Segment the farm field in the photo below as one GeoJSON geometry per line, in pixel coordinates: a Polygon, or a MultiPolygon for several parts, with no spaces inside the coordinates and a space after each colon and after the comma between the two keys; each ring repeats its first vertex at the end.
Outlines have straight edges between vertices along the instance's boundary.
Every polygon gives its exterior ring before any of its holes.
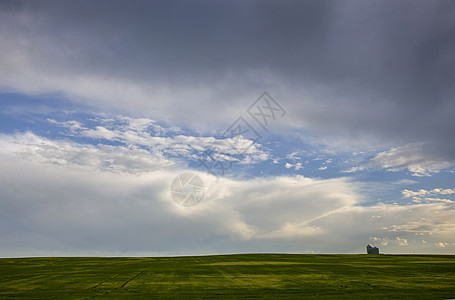
{"type": "Polygon", "coordinates": [[[235,255],[141,258],[97,258],[93,257],[53,258],[8,258],[0,259],[0,299],[132,299],[207,299],[211,298],[240,299],[268,299],[272,298],[291,299],[335,298],[350,299],[383,299],[387,298],[414,299],[442,299],[455,298],[455,256],[379,255],[312,255],[274,254],[241,254],[235,255]]]}

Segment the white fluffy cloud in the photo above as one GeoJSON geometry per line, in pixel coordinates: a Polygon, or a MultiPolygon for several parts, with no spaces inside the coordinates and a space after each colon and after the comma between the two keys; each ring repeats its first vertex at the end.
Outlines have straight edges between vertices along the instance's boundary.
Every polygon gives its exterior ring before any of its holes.
{"type": "Polygon", "coordinates": [[[413,191],[405,189],[402,192],[404,198],[414,197],[418,196],[421,197],[429,195],[438,195],[438,194],[442,195],[446,195],[455,194],[455,189],[446,189],[434,188],[436,189],[429,190],[421,189],[417,191],[413,191]]]}
{"type": "Polygon", "coordinates": [[[52,119],[47,119],[50,123],[69,128],[73,136],[87,137],[96,140],[104,140],[120,142],[129,147],[144,147],[150,151],[156,153],[183,157],[187,159],[198,160],[203,153],[207,150],[213,150],[213,157],[220,160],[245,164],[253,164],[267,160],[271,157],[262,145],[258,143],[254,143],[243,136],[238,136],[231,138],[199,137],[181,134],[175,134],[181,131],[179,128],[164,128],[151,119],[145,118],[133,118],[122,116],[116,116],[109,118],[102,118],[98,120],[104,126],[95,126],[95,128],[88,128],[78,121],[72,121],[58,122],[52,119]],[[238,148],[244,150],[243,155],[239,156],[238,148]],[[173,136],[165,135],[167,133],[173,133],[173,136]]]}
{"type": "Polygon", "coordinates": [[[30,132],[11,135],[0,135],[0,153],[5,154],[9,154],[14,153],[27,160],[39,162],[48,165],[70,166],[95,171],[107,171],[133,174],[147,172],[154,170],[165,169],[175,165],[175,162],[164,157],[163,153],[159,151],[149,151],[135,147],[103,145],[101,144],[96,146],[85,144],[79,144],[66,141],[50,140],[36,135],[30,132]]]}
{"type": "Polygon", "coordinates": [[[301,162],[299,162],[294,164],[288,163],[287,163],[283,166],[288,169],[293,168],[298,171],[299,170],[304,169],[304,167],[301,162]]]}
{"type": "Polygon", "coordinates": [[[450,204],[455,203],[455,201],[450,199],[444,198],[439,197],[443,196],[447,197],[449,195],[455,194],[455,189],[448,189],[434,188],[436,189],[429,190],[421,189],[417,191],[412,191],[406,189],[402,191],[403,198],[412,198],[412,201],[417,203],[428,202],[441,202],[450,204]]]}
{"type": "MultiPolygon", "coordinates": [[[[390,241],[386,246],[378,242],[383,251],[405,252],[419,243],[421,251],[431,251],[424,246],[441,242],[452,243],[455,230],[454,215],[448,204],[426,204],[402,206],[384,206],[360,207],[362,200],[355,183],[346,178],[326,179],[313,179],[300,176],[284,176],[239,180],[212,177],[193,170],[203,178],[208,190],[203,201],[195,207],[183,208],[172,202],[169,192],[170,182],[184,169],[146,168],[135,170],[126,162],[115,172],[101,163],[104,149],[97,149],[92,156],[84,152],[85,161],[76,159],[82,150],[77,147],[42,139],[30,134],[25,134],[1,139],[0,163],[3,167],[0,174],[2,196],[0,203],[2,250],[3,255],[30,255],[41,252],[63,254],[100,253],[104,255],[163,254],[191,254],[252,251],[259,248],[265,251],[363,252],[365,244],[371,242],[372,237],[390,241]],[[28,152],[24,155],[24,146],[28,152]],[[421,240],[429,241],[425,245],[421,240]]],[[[127,157],[134,156],[135,150],[126,150],[127,157]]]]}
{"type": "Polygon", "coordinates": [[[453,167],[455,166],[455,161],[448,160],[444,157],[439,157],[430,153],[426,153],[425,145],[417,144],[412,144],[401,147],[393,148],[387,151],[381,152],[379,153],[366,164],[351,169],[347,172],[353,172],[362,170],[379,168],[388,171],[395,172],[406,169],[410,171],[413,176],[430,176],[435,173],[439,173],[441,170],[453,167]]]}
{"type": "MultiPolygon", "coordinates": [[[[153,253],[184,253],[204,250],[197,247],[199,240],[207,240],[206,251],[224,251],[217,244],[230,242],[237,244],[247,241],[253,244],[256,239],[272,238],[278,235],[269,233],[285,229],[281,235],[289,236],[288,224],[314,219],[328,211],[355,204],[357,196],[349,182],[340,179],[324,181],[314,180],[302,177],[283,177],[238,181],[227,179],[216,181],[213,177],[198,173],[203,178],[208,188],[204,201],[196,207],[182,208],[172,202],[169,192],[170,181],[183,169],[155,171],[151,169],[141,172],[113,172],[91,161],[90,168],[81,168],[81,164],[55,163],[53,151],[38,154],[44,159],[31,158],[20,153],[2,141],[1,162],[3,167],[0,175],[1,181],[2,198],[0,202],[2,219],[2,252],[12,255],[31,254],[36,250],[67,251],[74,253],[91,250],[130,253],[137,251],[153,253]]],[[[67,152],[79,152],[74,148],[66,148],[67,152]]],[[[48,142],[39,139],[39,143],[47,146],[48,142]]],[[[66,154],[61,159],[74,156],[66,154]]]]}

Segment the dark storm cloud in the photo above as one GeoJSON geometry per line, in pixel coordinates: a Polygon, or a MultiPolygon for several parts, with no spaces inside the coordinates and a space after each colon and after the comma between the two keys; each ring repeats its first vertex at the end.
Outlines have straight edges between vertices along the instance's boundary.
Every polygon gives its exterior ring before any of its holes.
{"type": "Polygon", "coordinates": [[[451,114],[455,109],[455,1],[359,1],[195,1],[176,2],[164,1],[20,1],[2,2],[4,20],[2,24],[3,29],[29,39],[34,48],[33,58],[47,66],[46,70],[69,70],[75,74],[87,72],[94,75],[128,79],[142,84],[153,83],[169,85],[171,89],[203,86],[215,89],[214,97],[196,105],[195,111],[212,111],[221,105],[220,95],[235,92],[240,99],[253,90],[267,89],[280,98],[290,112],[288,119],[294,123],[328,131],[338,130],[350,133],[372,135],[398,143],[427,142],[443,156],[453,158],[455,123],[451,114]]]}
{"type": "Polygon", "coordinates": [[[178,3],[166,1],[96,1],[82,1],[62,2],[41,2],[11,3],[10,12],[32,14],[29,32],[44,35],[52,42],[58,57],[52,57],[60,63],[77,63],[76,67],[89,68],[96,72],[109,73],[116,70],[120,75],[152,78],[156,76],[167,80],[181,78],[210,78],[214,75],[223,76],[225,72],[267,66],[286,68],[292,67],[298,59],[304,58],[307,50],[304,46],[319,38],[327,9],[326,5],[319,1],[276,3],[272,2],[242,2],[190,1],[178,3]]]}

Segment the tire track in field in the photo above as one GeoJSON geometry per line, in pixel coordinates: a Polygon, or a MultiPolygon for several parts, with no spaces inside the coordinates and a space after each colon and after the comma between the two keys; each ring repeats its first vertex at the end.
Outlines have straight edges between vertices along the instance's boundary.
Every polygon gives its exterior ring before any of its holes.
{"type": "Polygon", "coordinates": [[[215,270],[222,275],[222,277],[231,282],[233,286],[243,289],[247,290],[252,291],[259,289],[268,288],[279,288],[282,284],[282,278],[274,276],[274,269],[260,262],[254,262],[250,264],[245,266],[216,266],[215,270]],[[246,267],[253,267],[261,269],[260,274],[249,274],[249,269],[246,267]]]}
{"type": "Polygon", "coordinates": [[[146,271],[144,270],[141,271],[131,278],[123,283],[120,287],[120,289],[124,288],[127,284],[138,277],[143,273],[146,271]]]}
{"type": "Polygon", "coordinates": [[[120,275],[126,273],[124,272],[120,273],[119,273],[108,278],[103,280],[94,286],[90,288],[91,290],[96,291],[96,289],[104,283],[119,276],[120,275]]]}
{"type": "MultiPolygon", "coordinates": [[[[106,296],[119,290],[128,291],[128,288],[124,288],[128,285],[127,284],[136,279],[141,275],[147,271],[151,269],[155,269],[158,264],[161,264],[165,262],[162,260],[157,261],[153,260],[153,265],[149,265],[147,268],[138,270],[142,270],[136,274],[132,277],[124,282],[119,286],[119,285],[109,290],[103,291],[101,295],[92,295],[86,299],[90,299],[95,298],[101,296],[106,296]]],[[[128,271],[124,271],[105,280],[96,286],[98,287],[103,283],[107,282],[111,279],[113,279],[119,276],[120,275],[124,275],[128,273],[133,273],[128,271]]],[[[94,290],[96,292],[100,292],[95,290],[94,290]]]]}
{"type": "Polygon", "coordinates": [[[221,276],[227,280],[231,281],[235,286],[244,286],[244,282],[240,279],[239,278],[238,273],[239,275],[239,272],[235,272],[235,273],[231,271],[225,270],[224,266],[217,266],[213,268],[221,275],[221,276]]]}
{"type": "MultiPolygon", "coordinates": [[[[97,295],[96,294],[89,297],[86,299],[90,299],[101,296],[104,296],[112,292],[112,290],[100,291],[99,291],[96,289],[102,285],[102,284],[107,282],[121,275],[126,273],[127,272],[122,272],[108,278],[104,280],[103,280],[94,286],[89,289],[96,293],[100,293],[97,295]]],[[[75,294],[77,292],[73,292],[71,295],[75,294]]]]}
{"type": "MultiPolygon", "coordinates": [[[[200,278],[196,278],[198,277],[193,273],[189,273],[188,276],[187,280],[189,281],[191,289],[192,294],[191,298],[196,298],[200,297],[201,291],[201,287],[199,282],[200,278]]],[[[199,257],[196,257],[196,256],[192,258],[192,266],[193,268],[202,263],[203,261],[204,260],[199,257]]],[[[191,264],[189,263],[188,263],[189,265],[191,264]]]]}
{"type": "MultiPolygon", "coordinates": [[[[106,296],[116,291],[116,290],[125,289],[125,286],[132,281],[137,278],[147,270],[142,270],[132,277],[124,282],[123,283],[121,286],[118,286],[110,290],[105,290],[107,291],[102,292],[102,296],[106,296]]],[[[107,282],[111,279],[113,279],[120,275],[122,275],[129,272],[122,272],[110,278],[105,280],[101,283],[96,286],[100,286],[102,283],[107,282]]],[[[90,297],[88,298],[94,298],[99,296],[101,295],[94,295],[90,297]]],[[[98,292],[98,291],[92,288],[92,289],[94,292],[98,292]]]]}

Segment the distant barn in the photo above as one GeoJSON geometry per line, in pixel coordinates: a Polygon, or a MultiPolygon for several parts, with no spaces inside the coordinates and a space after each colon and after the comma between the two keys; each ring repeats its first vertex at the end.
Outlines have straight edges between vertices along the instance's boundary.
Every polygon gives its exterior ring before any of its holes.
{"type": "Polygon", "coordinates": [[[367,254],[379,254],[379,248],[371,246],[372,245],[367,245],[367,254]]]}

